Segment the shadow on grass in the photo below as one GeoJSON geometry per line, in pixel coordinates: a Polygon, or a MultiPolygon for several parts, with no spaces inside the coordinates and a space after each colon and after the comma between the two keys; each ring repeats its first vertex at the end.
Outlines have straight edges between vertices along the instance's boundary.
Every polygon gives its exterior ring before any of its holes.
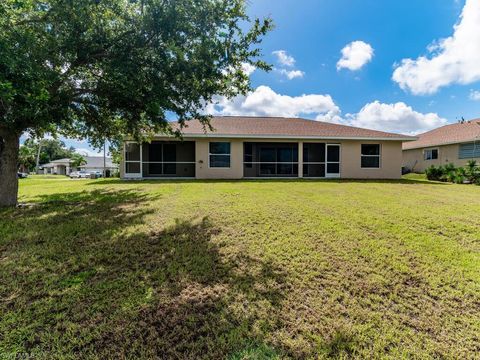
{"type": "Polygon", "coordinates": [[[262,344],[264,332],[278,325],[274,317],[265,320],[262,315],[280,307],[286,288],[285,273],[271,262],[246,255],[239,249],[231,250],[215,239],[222,233],[207,217],[196,219],[177,219],[171,227],[161,223],[148,223],[148,216],[159,211],[149,203],[158,198],[135,191],[96,191],[37,196],[37,204],[4,212],[0,219],[0,299],[0,311],[3,315],[0,321],[0,349],[6,353],[42,354],[50,358],[71,357],[126,358],[223,358],[253,342],[262,344]]]}
{"type": "MultiPolygon", "coordinates": [[[[280,306],[285,286],[284,272],[270,262],[256,259],[240,253],[236,254],[225,251],[211,239],[221,233],[205,216],[201,219],[179,220],[172,226],[160,232],[135,236],[127,240],[128,244],[120,259],[112,263],[112,271],[116,273],[135,271],[144,282],[145,296],[130,318],[121,320],[95,347],[102,349],[115,349],[116,353],[128,357],[145,358],[223,358],[236,349],[240,349],[252,341],[263,342],[261,335],[251,330],[258,320],[258,312],[268,311],[280,306]]],[[[262,324],[266,328],[276,325],[272,322],[262,324]]]]}

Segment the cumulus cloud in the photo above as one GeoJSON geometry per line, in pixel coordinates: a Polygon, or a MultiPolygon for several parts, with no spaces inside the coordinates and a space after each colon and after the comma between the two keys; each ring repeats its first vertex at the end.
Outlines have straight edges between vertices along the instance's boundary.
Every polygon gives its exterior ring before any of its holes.
{"type": "Polygon", "coordinates": [[[409,106],[402,102],[391,104],[380,103],[378,100],[365,105],[357,114],[347,114],[345,121],[349,125],[384,131],[412,134],[421,133],[446,124],[447,120],[434,113],[421,113],[414,110],[409,106]]]}
{"type": "Polygon", "coordinates": [[[443,87],[453,84],[468,84],[480,80],[480,0],[466,0],[459,22],[454,27],[453,35],[447,38],[439,40],[427,48],[428,55],[421,56],[416,59],[403,59],[393,72],[392,78],[403,89],[417,95],[424,94],[433,94],[443,87]]]}
{"type": "Polygon", "coordinates": [[[238,96],[230,100],[223,97],[216,98],[216,103],[207,107],[207,112],[214,115],[236,115],[259,116],[277,116],[286,117],[309,116],[313,117],[322,116],[332,116],[339,113],[339,109],[334,102],[330,95],[308,94],[297,96],[280,95],[267,86],[259,86],[255,91],[251,92],[245,96],[238,96]]]}
{"type": "Polygon", "coordinates": [[[248,63],[242,63],[242,71],[248,76],[250,76],[256,69],[256,67],[255,66],[248,63]]]}
{"type": "Polygon", "coordinates": [[[387,104],[376,101],[366,104],[358,113],[342,115],[340,109],[329,94],[305,94],[298,96],[291,96],[279,94],[267,86],[261,86],[245,96],[238,96],[230,100],[223,97],[218,97],[215,104],[208,105],[206,112],[213,115],[275,116],[288,117],[308,117],[316,120],[386,131],[410,134],[414,134],[427,131],[446,124],[447,120],[434,113],[421,113],[416,111],[409,106],[402,102],[387,104]]]}
{"type": "Polygon", "coordinates": [[[277,71],[281,74],[285,76],[290,80],[291,80],[295,78],[301,78],[306,74],[302,71],[300,70],[291,70],[281,69],[277,69],[277,71]]]}
{"type": "Polygon", "coordinates": [[[277,50],[272,52],[272,54],[276,56],[277,60],[281,65],[290,67],[294,66],[295,62],[295,60],[292,56],[288,55],[286,51],[284,50],[277,50]]]}
{"type": "Polygon", "coordinates": [[[480,101],[480,91],[471,90],[470,93],[469,98],[472,100],[476,101],[480,101]]]}
{"type": "Polygon", "coordinates": [[[354,71],[361,69],[365,65],[370,62],[373,57],[374,51],[371,45],[362,41],[353,41],[345,46],[341,51],[342,57],[337,63],[337,70],[344,68],[354,71]]]}

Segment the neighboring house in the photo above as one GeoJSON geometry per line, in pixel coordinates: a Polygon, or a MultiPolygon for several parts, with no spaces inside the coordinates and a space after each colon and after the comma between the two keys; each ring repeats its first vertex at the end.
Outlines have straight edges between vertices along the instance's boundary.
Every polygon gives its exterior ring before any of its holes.
{"type": "Polygon", "coordinates": [[[183,141],[167,136],[157,136],[149,143],[138,144],[132,141],[125,141],[123,158],[120,170],[122,178],[187,178],[210,179],[273,178],[324,178],[397,179],[401,177],[402,157],[402,142],[416,140],[414,137],[317,121],[295,118],[263,117],[214,117],[210,122],[215,131],[206,131],[197,120],[189,121],[183,131],[183,141]]]}
{"type": "Polygon", "coordinates": [[[41,165],[40,168],[39,173],[42,174],[46,174],[67,175],[71,173],[69,172],[73,171],[71,168],[71,160],[67,158],[62,159],[54,160],[49,163],[41,165]]]}
{"type": "Polygon", "coordinates": [[[418,140],[404,143],[403,146],[403,165],[414,172],[422,172],[431,165],[444,165],[448,163],[452,163],[457,166],[464,166],[468,161],[472,159],[480,162],[480,119],[476,119],[443,126],[425,133],[418,135],[418,140]]]}
{"type": "MultiPolygon", "coordinates": [[[[94,172],[96,171],[103,172],[103,156],[95,157],[89,156],[85,156],[86,164],[79,167],[74,168],[71,166],[72,160],[68,158],[63,159],[55,160],[47,164],[41,165],[40,173],[46,174],[67,175],[74,171],[82,170],[88,172],[94,172]]],[[[118,171],[118,166],[112,163],[112,159],[107,157],[106,160],[106,165],[107,175],[111,174],[118,171]]]]}

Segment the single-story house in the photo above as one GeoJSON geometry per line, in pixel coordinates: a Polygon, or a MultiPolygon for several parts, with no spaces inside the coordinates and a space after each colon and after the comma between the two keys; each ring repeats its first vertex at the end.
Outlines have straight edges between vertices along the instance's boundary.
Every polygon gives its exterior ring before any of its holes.
{"type": "Polygon", "coordinates": [[[185,178],[208,179],[275,178],[345,178],[370,179],[397,179],[401,177],[402,159],[402,142],[415,140],[415,137],[324,122],[295,118],[231,116],[227,117],[214,117],[210,120],[214,131],[207,130],[196,120],[189,121],[184,129],[182,140],[162,135],[155,137],[151,142],[140,144],[133,141],[125,141],[120,172],[122,178],[185,178]]]}
{"type": "Polygon", "coordinates": [[[456,166],[464,166],[468,161],[473,159],[480,163],[480,119],[476,119],[447,125],[441,127],[424,133],[417,136],[419,140],[403,143],[403,165],[407,168],[414,172],[422,172],[431,165],[437,166],[452,163],[456,166]]]}
{"type": "MultiPolygon", "coordinates": [[[[104,161],[103,156],[84,156],[85,161],[86,159],[86,164],[79,167],[71,167],[72,160],[68,158],[54,160],[47,164],[41,165],[41,173],[45,174],[68,175],[74,171],[85,171],[89,173],[92,172],[103,172],[103,167],[104,161]]],[[[112,159],[108,157],[106,159],[106,165],[107,175],[111,174],[118,171],[118,166],[112,163],[112,159]]]]}

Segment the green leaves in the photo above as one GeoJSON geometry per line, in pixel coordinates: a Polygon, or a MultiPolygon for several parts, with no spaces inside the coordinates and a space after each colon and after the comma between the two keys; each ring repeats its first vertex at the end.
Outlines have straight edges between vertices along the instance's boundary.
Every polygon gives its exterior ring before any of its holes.
{"type": "Polygon", "coordinates": [[[271,20],[254,19],[251,26],[246,14],[244,0],[148,0],[141,1],[121,0],[78,0],[74,1],[46,0],[41,2],[30,0],[4,0],[0,6],[0,103],[0,123],[17,132],[41,133],[55,129],[65,134],[90,137],[94,143],[126,134],[136,137],[148,132],[169,132],[166,113],[173,114],[182,123],[194,117],[207,122],[209,117],[202,116],[205,103],[211,102],[215,95],[233,96],[250,90],[249,78],[242,71],[242,64],[248,63],[260,69],[269,70],[270,66],[257,58],[262,54],[257,46],[272,27],[271,20]]]}

